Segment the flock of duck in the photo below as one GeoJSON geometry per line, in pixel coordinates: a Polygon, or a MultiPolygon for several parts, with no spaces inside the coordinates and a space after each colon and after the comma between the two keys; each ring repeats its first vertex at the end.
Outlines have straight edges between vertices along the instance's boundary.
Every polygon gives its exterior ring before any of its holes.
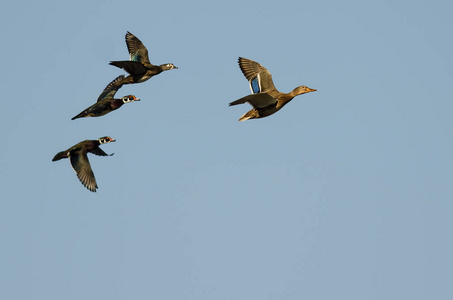
{"type": "MultiPolygon", "coordinates": [[[[150,63],[147,49],[139,39],[128,31],[125,38],[130,57],[129,61],[113,61],[109,64],[127,71],[128,76],[120,75],[107,85],[98,98],[96,103],[87,108],[72,118],[72,120],[85,117],[99,117],[116,110],[126,103],[141,100],[132,95],[128,95],[121,98],[114,98],[117,91],[125,84],[141,83],[162,72],[178,68],[171,63],[156,66],[150,63]]],[[[280,110],[296,96],[317,90],[304,86],[299,86],[289,93],[278,92],[273,83],[271,73],[259,63],[239,56],[239,67],[249,83],[252,94],[248,95],[230,103],[229,106],[247,103],[251,105],[252,109],[239,118],[239,121],[261,118],[269,116],[280,110]]],[[[69,158],[72,167],[81,183],[92,192],[96,192],[98,186],[87,155],[88,152],[101,156],[110,156],[98,146],[116,141],[110,137],[106,136],[95,140],[84,140],[66,150],[57,153],[51,161],[57,161],[64,158],[69,158]]]]}

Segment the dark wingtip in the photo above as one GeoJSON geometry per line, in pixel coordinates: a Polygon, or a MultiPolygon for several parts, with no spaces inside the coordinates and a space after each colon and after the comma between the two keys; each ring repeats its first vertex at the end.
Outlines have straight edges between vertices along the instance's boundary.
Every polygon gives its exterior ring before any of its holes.
{"type": "Polygon", "coordinates": [[[87,184],[82,183],[85,187],[85,188],[94,193],[96,193],[98,188],[98,186],[96,185],[93,187],[87,184]]]}

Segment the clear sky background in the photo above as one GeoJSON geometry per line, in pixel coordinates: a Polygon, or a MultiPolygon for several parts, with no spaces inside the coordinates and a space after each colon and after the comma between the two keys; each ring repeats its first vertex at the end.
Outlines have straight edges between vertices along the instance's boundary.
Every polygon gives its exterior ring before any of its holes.
{"type": "Polygon", "coordinates": [[[0,162],[0,299],[97,299],[237,299],[241,300],[360,299],[452,299],[453,130],[451,89],[453,76],[452,1],[132,1],[12,1],[2,4],[0,18],[2,45],[0,49],[2,102],[0,162]],[[107,84],[125,71],[108,65],[109,61],[129,59],[124,37],[129,30],[147,46],[152,64],[174,63],[179,69],[165,72],[144,83],[125,86],[117,92],[118,97],[133,94],[142,99],[100,118],[70,119],[95,101],[107,84]],[[273,74],[275,86],[285,93],[302,84],[319,91],[299,96],[276,114],[263,119],[238,122],[238,118],[251,108],[248,104],[228,108],[228,103],[250,93],[248,84],[237,65],[239,55],[257,61],[273,74]],[[93,194],[81,185],[67,160],[51,162],[53,155],[85,139],[96,139],[107,134],[118,141],[101,147],[112,157],[89,156],[100,189],[93,194]]]}

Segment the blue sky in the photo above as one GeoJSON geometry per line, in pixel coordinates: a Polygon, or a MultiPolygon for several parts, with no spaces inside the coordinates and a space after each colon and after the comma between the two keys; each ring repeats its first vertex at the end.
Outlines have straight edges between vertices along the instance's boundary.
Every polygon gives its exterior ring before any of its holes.
{"type": "Polygon", "coordinates": [[[0,133],[4,144],[0,149],[1,206],[0,211],[0,298],[5,299],[441,299],[451,299],[452,205],[453,133],[451,87],[453,77],[451,1],[316,1],[225,1],[220,3],[209,1],[80,1],[19,1],[6,3],[0,11],[3,103],[0,133]],[[165,72],[144,83],[121,87],[117,96],[133,94],[141,99],[101,118],[69,119],[96,101],[105,86],[124,71],[108,65],[108,61],[128,59],[124,36],[129,30],[147,46],[152,64],[173,63],[180,69],[165,72]],[[238,118],[251,108],[246,104],[228,108],[228,103],[249,94],[248,84],[237,65],[239,55],[259,62],[271,72],[277,89],[286,93],[303,84],[319,91],[299,96],[276,114],[263,119],[238,122],[238,118]],[[108,135],[118,141],[101,147],[112,157],[89,156],[99,187],[98,193],[91,193],[79,183],[67,160],[51,162],[52,156],[84,139],[94,139],[108,135]]]}

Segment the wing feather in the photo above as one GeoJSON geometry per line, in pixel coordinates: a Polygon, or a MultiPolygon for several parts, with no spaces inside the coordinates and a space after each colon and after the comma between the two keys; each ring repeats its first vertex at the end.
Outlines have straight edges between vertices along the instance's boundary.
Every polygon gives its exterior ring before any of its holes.
{"type": "Polygon", "coordinates": [[[108,154],[104,152],[101,148],[97,147],[99,148],[96,148],[90,151],[92,153],[99,156],[111,156],[114,154],[112,153],[113,154],[108,154]]]}
{"type": "Polygon", "coordinates": [[[90,165],[87,155],[87,151],[72,151],[70,157],[70,162],[72,167],[76,173],[78,178],[83,185],[92,192],[96,192],[97,187],[98,188],[95,177],[90,165]]]}
{"type": "Polygon", "coordinates": [[[252,93],[256,93],[260,92],[262,93],[272,91],[276,91],[276,89],[273,82],[271,73],[264,67],[260,64],[254,61],[245,58],[239,57],[238,63],[241,70],[246,78],[249,82],[252,93]]]}
{"type": "Polygon", "coordinates": [[[111,61],[110,64],[115,66],[124,70],[131,75],[136,75],[144,73],[148,70],[147,69],[141,62],[133,61],[111,61]]]}
{"type": "Polygon", "coordinates": [[[255,109],[264,108],[273,105],[278,101],[269,95],[270,94],[264,93],[257,93],[255,94],[251,94],[232,102],[229,105],[231,106],[246,103],[246,102],[252,105],[255,109]]]}
{"type": "Polygon", "coordinates": [[[97,102],[99,102],[104,99],[109,98],[113,98],[117,91],[121,88],[123,84],[120,82],[125,78],[124,75],[120,75],[107,85],[107,86],[100,95],[97,100],[97,102]]]}
{"type": "Polygon", "coordinates": [[[127,32],[125,38],[128,49],[128,51],[130,55],[130,60],[133,61],[141,62],[146,64],[150,64],[149,58],[148,55],[148,51],[146,47],[144,45],[136,36],[129,32],[127,32]]]}

